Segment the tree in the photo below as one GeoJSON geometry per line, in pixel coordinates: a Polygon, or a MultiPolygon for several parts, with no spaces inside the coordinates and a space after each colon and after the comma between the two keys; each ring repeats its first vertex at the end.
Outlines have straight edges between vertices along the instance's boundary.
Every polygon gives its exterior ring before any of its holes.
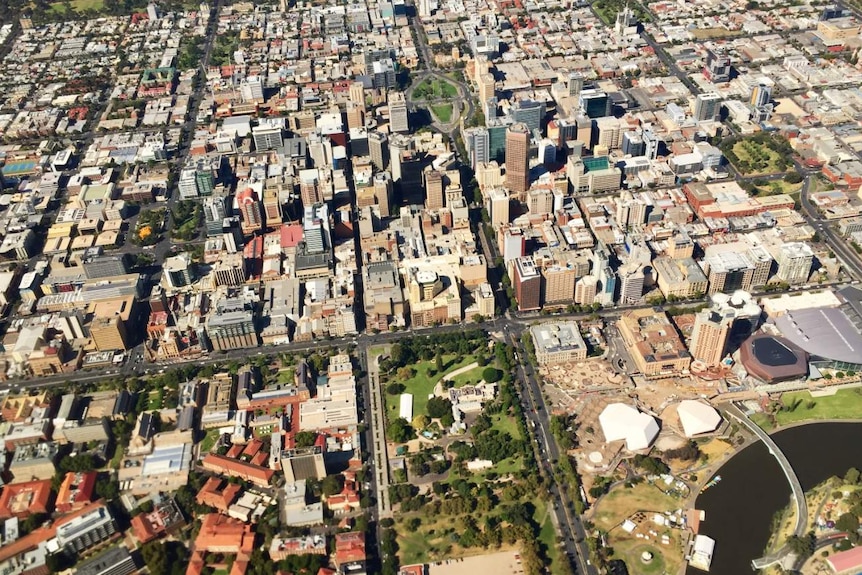
{"type": "Polygon", "coordinates": [[[416,415],[411,423],[413,428],[416,430],[421,430],[428,426],[430,422],[429,418],[424,414],[416,415]]]}
{"type": "Polygon", "coordinates": [[[390,440],[396,443],[405,443],[414,437],[415,433],[413,429],[404,418],[396,418],[388,425],[386,433],[390,440]]]}
{"type": "Polygon", "coordinates": [[[846,473],[844,477],[844,482],[850,485],[855,485],[859,482],[860,476],[860,471],[855,468],[850,468],[846,473]]]}
{"type": "Polygon", "coordinates": [[[441,349],[438,348],[436,353],[435,360],[435,366],[438,373],[443,373],[444,369],[443,355],[441,349]]]}
{"type": "Polygon", "coordinates": [[[313,432],[305,431],[301,431],[296,434],[295,439],[295,443],[296,447],[301,448],[305,448],[313,446],[315,443],[317,438],[317,434],[313,432]]]}
{"type": "Polygon", "coordinates": [[[490,383],[495,383],[501,380],[503,374],[501,370],[489,366],[484,369],[482,373],[483,381],[490,383]]]}
{"type": "Polygon", "coordinates": [[[429,417],[433,419],[442,418],[447,413],[451,413],[452,406],[450,400],[439,397],[434,397],[429,399],[426,408],[429,417]]]}
{"type": "Polygon", "coordinates": [[[816,537],[813,532],[810,532],[802,537],[796,536],[795,534],[790,536],[787,541],[789,548],[795,553],[802,558],[806,558],[812,555],[815,549],[816,537]]]}
{"type": "Polygon", "coordinates": [[[335,475],[327,475],[323,480],[321,486],[322,492],[326,497],[330,497],[339,493],[342,491],[344,484],[344,478],[340,473],[335,475]]]}
{"type": "Polygon", "coordinates": [[[416,375],[416,370],[412,367],[403,367],[398,369],[396,373],[396,377],[401,380],[408,380],[412,378],[416,375]]]}
{"type": "Polygon", "coordinates": [[[859,527],[859,522],[858,517],[851,513],[843,513],[838,519],[835,524],[835,528],[840,531],[843,531],[849,534],[857,534],[859,527]]]}

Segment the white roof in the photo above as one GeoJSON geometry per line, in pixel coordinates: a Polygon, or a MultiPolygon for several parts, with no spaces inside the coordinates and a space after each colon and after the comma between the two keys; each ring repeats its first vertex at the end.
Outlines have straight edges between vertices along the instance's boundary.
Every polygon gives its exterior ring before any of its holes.
{"type": "Polygon", "coordinates": [[[408,423],[412,421],[413,417],[413,394],[405,393],[400,396],[399,417],[405,419],[408,423]]]}
{"type": "Polygon", "coordinates": [[[684,433],[688,438],[697,435],[714,431],[721,423],[721,417],[715,409],[704,402],[693,400],[685,400],[679,403],[677,411],[684,433]]]}
{"type": "Polygon", "coordinates": [[[715,541],[707,536],[701,535],[696,535],[694,542],[693,551],[689,565],[704,571],[708,571],[710,566],[714,551],[715,541]]]}
{"type": "Polygon", "coordinates": [[[614,403],[607,406],[599,416],[599,421],[607,442],[625,440],[627,450],[636,451],[648,448],[659,433],[659,428],[655,419],[649,415],[638,411],[635,407],[621,403],[614,403]]]}

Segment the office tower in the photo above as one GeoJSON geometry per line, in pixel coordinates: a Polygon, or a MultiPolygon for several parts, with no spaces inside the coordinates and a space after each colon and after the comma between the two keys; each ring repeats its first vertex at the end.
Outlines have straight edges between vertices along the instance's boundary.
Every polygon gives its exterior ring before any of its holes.
{"type": "Polygon", "coordinates": [[[523,124],[514,124],[506,131],[506,185],[508,189],[520,195],[524,194],[529,187],[529,154],[530,132],[527,126],[523,124]]]}
{"type": "Polygon", "coordinates": [[[407,106],[404,94],[401,92],[391,92],[389,95],[388,104],[390,123],[390,132],[397,133],[405,133],[409,132],[409,123],[407,106]]]}
{"type": "Polygon", "coordinates": [[[725,316],[712,309],[706,309],[696,313],[690,347],[690,352],[694,360],[703,362],[708,367],[715,367],[719,365],[724,356],[734,318],[732,314],[725,316]]]}
{"type": "Polygon", "coordinates": [[[575,141],[580,143],[582,147],[588,150],[591,150],[593,146],[593,120],[586,116],[582,115],[576,119],[576,134],[575,141]]]}
{"type": "Polygon", "coordinates": [[[592,193],[618,190],[622,182],[622,171],[617,167],[611,165],[607,156],[595,156],[582,158],[574,156],[569,156],[566,167],[566,175],[575,193],[592,193]]]}
{"type": "Polygon", "coordinates": [[[544,138],[538,142],[538,158],[540,163],[547,166],[556,163],[557,149],[554,141],[549,138],[544,138]]]}
{"type": "Polygon", "coordinates": [[[694,117],[696,121],[716,121],[720,119],[720,114],[722,97],[717,93],[704,93],[698,95],[695,102],[694,117]]]}
{"type": "Polygon", "coordinates": [[[543,288],[542,297],[542,301],[543,305],[554,304],[570,304],[574,301],[576,277],[576,270],[565,265],[553,264],[542,269],[542,284],[543,288]]]}
{"type": "Polygon", "coordinates": [[[152,3],[147,5],[147,13],[149,21],[155,21],[159,19],[159,11],[158,6],[152,3]]]}
{"type": "Polygon", "coordinates": [[[397,82],[397,78],[394,60],[386,58],[381,60],[373,62],[371,72],[372,84],[375,89],[390,89],[396,86],[397,82]]]}
{"type": "Polygon", "coordinates": [[[496,97],[489,97],[483,104],[483,111],[485,119],[487,125],[488,120],[493,120],[497,118],[498,108],[498,101],[496,97]]]}
{"type": "Polygon", "coordinates": [[[617,202],[616,218],[618,226],[623,229],[640,226],[646,221],[647,205],[639,200],[634,198],[628,190],[622,192],[617,202]]]}
{"type": "Polygon", "coordinates": [[[238,209],[241,219],[241,226],[244,235],[249,235],[257,231],[262,230],[264,225],[261,208],[256,192],[251,188],[247,188],[236,195],[236,200],[238,209]]]}
{"type": "Polygon", "coordinates": [[[305,169],[299,171],[298,175],[300,191],[300,196],[302,201],[303,207],[308,207],[323,201],[323,195],[320,187],[319,176],[320,178],[319,169],[305,169]]]}
{"type": "Polygon", "coordinates": [[[584,113],[590,118],[598,118],[610,115],[611,105],[608,95],[604,92],[593,89],[581,91],[579,100],[580,106],[584,113]]]}
{"type": "Polygon", "coordinates": [[[368,132],[368,149],[372,164],[379,170],[383,170],[387,167],[388,151],[388,139],[385,133],[377,131],[368,132]]]}
{"type": "Polygon", "coordinates": [[[579,72],[570,72],[567,79],[567,90],[569,97],[578,98],[583,89],[584,81],[583,75],[579,72]]]}
{"type": "Polygon", "coordinates": [[[353,157],[370,156],[368,132],[363,128],[351,128],[349,131],[351,155],[353,157]]]}
{"type": "Polygon", "coordinates": [[[348,129],[361,128],[365,126],[364,110],[364,106],[362,106],[353,102],[347,102],[345,114],[347,121],[348,129]]]}
{"type": "Polygon", "coordinates": [[[710,50],[707,50],[707,57],[705,66],[703,72],[705,77],[714,83],[725,83],[730,81],[731,67],[730,58],[723,53],[710,50]]]}
{"type": "Polygon", "coordinates": [[[518,258],[513,262],[513,278],[512,282],[519,311],[537,310],[541,308],[541,275],[536,267],[534,259],[530,256],[518,258]]]}
{"type": "Polygon", "coordinates": [[[425,190],[426,194],[425,205],[426,209],[433,210],[441,209],[445,206],[444,197],[444,189],[443,176],[439,171],[433,170],[427,170],[424,172],[425,180],[425,190]]]}
{"type": "Polygon", "coordinates": [[[766,106],[771,101],[772,87],[765,83],[762,82],[752,88],[749,102],[752,107],[759,108],[766,106]]]}
{"type": "Polygon", "coordinates": [[[409,142],[402,139],[396,139],[394,138],[389,141],[389,154],[390,170],[393,182],[399,182],[402,178],[402,163],[404,156],[409,150],[409,142]]]}
{"type": "Polygon", "coordinates": [[[480,74],[478,80],[479,102],[487,102],[487,100],[495,96],[495,82],[493,74],[490,73],[480,74]]]}
{"type": "Polygon", "coordinates": [[[491,162],[490,137],[488,129],[480,127],[478,128],[470,128],[465,131],[465,143],[471,162],[471,166],[475,171],[479,165],[491,162]]]}
{"type": "Polygon", "coordinates": [[[374,175],[373,184],[374,192],[380,216],[383,218],[391,216],[392,204],[393,186],[391,178],[388,172],[381,172],[374,175]]]}
{"type": "Polygon", "coordinates": [[[508,224],[510,215],[510,200],[509,195],[505,189],[501,188],[491,188],[486,193],[486,204],[487,204],[492,226],[496,228],[508,224]]]}
{"type": "Polygon", "coordinates": [[[284,148],[284,142],[281,128],[277,126],[257,126],[252,129],[252,134],[255,145],[255,149],[259,151],[265,151],[284,148]]]}
{"type": "Polygon", "coordinates": [[[582,305],[592,305],[596,299],[598,280],[596,276],[583,276],[576,282],[575,289],[575,303],[582,305]]]}
{"type": "Polygon", "coordinates": [[[703,263],[708,272],[708,294],[722,292],[729,293],[739,289],[746,290],[751,289],[755,266],[748,258],[745,253],[724,244],[719,244],[706,247],[703,263]]]}
{"type": "Polygon", "coordinates": [[[263,103],[264,99],[264,93],[262,79],[258,76],[250,76],[242,81],[240,84],[240,95],[243,102],[263,103]]]}
{"type": "Polygon", "coordinates": [[[366,104],[365,100],[364,87],[363,82],[352,82],[349,88],[349,96],[350,102],[362,107],[364,112],[366,104]]]}
{"type": "Polygon", "coordinates": [[[264,220],[269,227],[273,227],[279,225],[283,222],[283,217],[281,199],[279,195],[279,190],[275,188],[266,188],[263,194],[263,202],[264,220]]]}
{"type": "Polygon", "coordinates": [[[530,132],[541,129],[543,119],[546,113],[546,106],[544,102],[528,100],[520,100],[513,105],[509,110],[509,114],[515,123],[522,123],[526,125],[530,132]]]}
{"type": "Polygon", "coordinates": [[[618,272],[620,284],[620,303],[624,305],[640,303],[642,300],[644,284],[644,275],[643,270],[637,262],[630,261],[620,267],[618,272]]]}
{"type": "Polygon", "coordinates": [[[90,337],[96,349],[100,351],[111,350],[123,350],[127,349],[127,343],[128,339],[125,325],[123,320],[119,314],[107,317],[97,317],[93,319],[89,327],[90,337]]]}
{"type": "Polygon", "coordinates": [[[530,214],[539,215],[550,215],[553,210],[554,197],[552,191],[547,188],[537,188],[529,191],[527,195],[527,206],[530,214]]]}
{"type": "Polygon", "coordinates": [[[781,245],[778,249],[778,253],[776,259],[778,266],[777,277],[781,280],[792,285],[806,283],[809,278],[813,261],[814,254],[811,248],[808,244],[800,242],[792,242],[781,245]]]}
{"type": "Polygon", "coordinates": [[[645,144],[641,135],[634,132],[625,132],[622,137],[622,144],[621,148],[624,155],[635,157],[645,156],[645,144]]]}
{"type": "Polygon", "coordinates": [[[620,123],[615,117],[603,117],[597,119],[595,122],[598,133],[598,145],[605,147],[608,151],[616,149],[620,147],[622,133],[620,127],[620,123]]]}
{"type": "Polygon", "coordinates": [[[651,160],[655,160],[658,155],[660,145],[662,141],[651,129],[645,129],[642,134],[642,138],[644,143],[644,156],[651,160]]]}
{"type": "Polygon", "coordinates": [[[526,252],[526,238],[520,228],[509,228],[504,232],[502,249],[503,253],[504,263],[508,264],[510,261],[524,256],[526,252]]]}

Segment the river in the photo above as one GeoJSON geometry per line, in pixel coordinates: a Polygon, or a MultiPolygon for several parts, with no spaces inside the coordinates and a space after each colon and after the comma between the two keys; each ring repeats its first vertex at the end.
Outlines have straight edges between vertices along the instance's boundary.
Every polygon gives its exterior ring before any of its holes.
{"type": "MultiPolygon", "coordinates": [[[[710,575],[741,575],[752,572],[751,560],[762,556],[770,535],[770,524],[775,513],[789,504],[791,492],[790,486],[776,461],[760,441],[747,447],[730,459],[718,472],[723,480],[696,499],[696,508],[705,511],[705,521],[701,523],[700,532],[717,540],[710,575]]],[[[813,423],[777,432],[772,437],[792,464],[804,489],[808,490],[833,475],[842,475],[851,467],[862,469],[862,423],[813,423]]],[[[697,575],[703,573],[689,567],[686,575],[697,575]]]]}

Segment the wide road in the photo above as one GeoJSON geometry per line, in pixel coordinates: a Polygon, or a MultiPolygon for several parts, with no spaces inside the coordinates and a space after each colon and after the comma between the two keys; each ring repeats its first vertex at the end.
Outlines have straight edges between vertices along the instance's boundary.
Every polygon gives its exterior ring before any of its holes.
{"type": "Polygon", "coordinates": [[[549,414],[534,370],[520,341],[521,330],[516,330],[505,327],[505,331],[508,335],[518,354],[516,381],[521,383],[518,388],[527,421],[539,445],[540,455],[540,465],[544,466],[550,485],[550,492],[557,526],[562,536],[564,548],[568,560],[576,560],[577,572],[587,575],[596,574],[595,568],[587,563],[589,556],[589,551],[586,544],[586,534],[579,516],[575,512],[570,498],[580,497],[578,493],[568,493],[568,485],[559,486],[554,475],[552,462],[556,462],[561,456],[561,452],[553,435],[550,431],[550,423],[549,414]]]}

